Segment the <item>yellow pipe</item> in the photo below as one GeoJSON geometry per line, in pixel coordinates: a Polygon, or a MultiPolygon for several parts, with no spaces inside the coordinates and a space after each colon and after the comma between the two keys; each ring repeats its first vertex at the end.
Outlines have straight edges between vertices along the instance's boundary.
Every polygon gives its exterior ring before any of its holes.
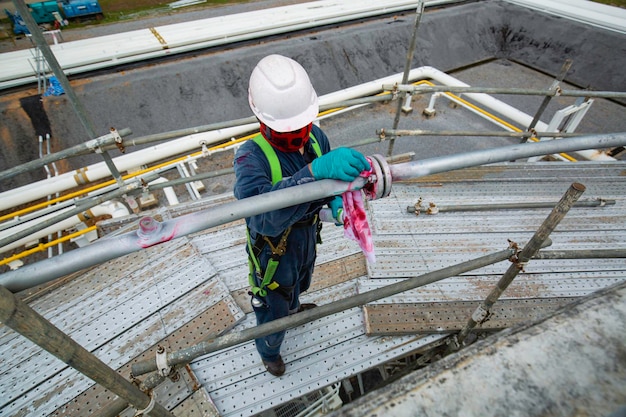
{"type": "Polygon", "coordinates": [[[75,237],[80,236],[89,232],[96,229],[96,226],[92,226],[83,230],[67,235],[55,240],[44,244],[40,243],[37,247],[30,249],[0,260],[0,266],[5,265],[13,261],[20,259],[37,252],[40,252],[48,248],[58,244],[69,240],[75,237]]]}
{"type": "MultiPolygon", "coordinates": [[[[452,93],[443,93],[461,102],[465,105],[475,110],[497,122],[517,132],[522,132],[522,130],[511,124],[484,110],[456,95],[452,93]]],[[[559,153],[559,155],[571,162],[577,162],[577,160],[569,155],[565,153],[559,153]]],[[[413,85],[420,85],[425,84],[431,86],[435,86],[435,84],[425,80],[417,82],[413,85]]],[[[532,137],[528,139],[537,143],[539,140],[532,137]]]]}
{"type": "MultiPolygon", "coordinates": [[[[0,222],[58,203],[102,188],[114,184],[116,180],[109,180],[94,186],[90,187],[53,199],[10,213],[0,217],[0,222]]],[[[145,173],[151,172],[165,166],[184,161],[190,157],[195,157],[200,155],[203,151],[200,151],[181,157],[141,170],[123,176],[122,179],[129,179],[145,173]]],[[[459,97],[451,93],[444,93],[497,122],[517,132],[522,132],[522,130],[490,113],[459,97]]],[[[209,151],[219,150],[238,143],[244,142],[257,134],[258,132],[222,144],[211,147],[209,151]]],[[[346,107],[340,107],[327,110],[319,114],[318,117],[333,113],[343,109],[346,107]]],[[[425,84],[433,87],[435,84],[426,80],[417,81],[412,85],[421,85],[425,84]]],[[[570,161],[575,162],[577,160],[564,153],[559,154],[570,161]]],[[[389,94],[384,91],[376,95],[389,94]]],[[[530,140],[537,142],[537,138],[530,138],[530,140]]]]}

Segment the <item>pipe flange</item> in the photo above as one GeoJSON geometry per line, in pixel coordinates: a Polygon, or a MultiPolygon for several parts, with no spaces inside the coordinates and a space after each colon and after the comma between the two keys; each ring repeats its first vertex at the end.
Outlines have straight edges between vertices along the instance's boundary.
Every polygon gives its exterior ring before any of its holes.
{"type": "Polygon", "coordinates": [[[391,192],[392,178],[390,169],[385,157],[379,154],[375,154],[370,157],[374,163],[374,167],[377,177],[376,198],[384,198],[389,196],[391,192]]]}

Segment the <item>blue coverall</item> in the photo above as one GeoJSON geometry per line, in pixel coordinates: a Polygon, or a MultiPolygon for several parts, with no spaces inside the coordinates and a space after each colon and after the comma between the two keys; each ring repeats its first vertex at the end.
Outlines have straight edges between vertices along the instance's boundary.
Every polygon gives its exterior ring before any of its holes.
{"type": "MultiPolygon", "coordinates": [[[[297,311],[300,305],[299,298],[300,294],[309,288],[316,258],[317,229],[316,214],[330,200],[326,199],[297,205],[247,218],[245,218],[253,244],[259,235],[271,237],[272,242],[276,245],[286,228],[293,227],[287,239],[286,253],[281,257],[273,280],[280,285],[274,290],[267,290],[267,295],[261,298],[263,305],[259,307],[253,307],[258,325],[284,317],[297,311]]],[[[234,192],[235,198],[240,199],[309,182],[315,180],[307,166],[316,156],[309,139],[304,148],[304,155],[298,151],[286,153],[274,148],[282,169],[283,179],[272,186],[270,165],[264,153],[257,144],[249,140],[239,148],[235,156],[234,167],[236,178],[234,192]]],[[[255,340],[257,349],[262,359],[271,362],[278,360],[285,330],[271,335],[255,340]]],[[[328,139],[320,128],[313,126],[312,132],[319,144],[323,155],[331,150],[328,139]]],[[[265,244],[259,258],[260,266],[264,271],[271,254],[270,246],[265,244]]]]}

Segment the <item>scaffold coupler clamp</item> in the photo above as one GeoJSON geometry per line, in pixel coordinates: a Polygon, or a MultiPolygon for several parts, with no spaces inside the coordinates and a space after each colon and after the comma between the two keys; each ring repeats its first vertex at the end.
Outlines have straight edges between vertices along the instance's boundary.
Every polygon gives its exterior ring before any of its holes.
{"type": "Polygon", "coordinates": [[[454,334],[446,340],[446,344],[448,348],[449,351],[453,351],[454,352],[460,350],[461,346],[458,339],[458,335],[454,334]]]}
{"type": "Polygon", "coordinates": [[[508,239],[509,244],[509,248],[514,250],[514,252],[509,259],[510,262],[516,265],[516,266],[521,272],[525,272],[524,268],[528,263],[528,259],[523,260],[519,256],[522,251],[519,247],[517,243],[508,239]]]}
{"type": "Polygon", "coordinates": [[[478,324],[482,324],[487,321],[488,321],[491,315],[491,314],[488,309],[484,308],[484,307],[481,303],[476,309],[471,316],[472,320],[478,324]]]}
{"type": "Polygon", "coordinates": [[[172,373],[173,369],[168,363],[167,358],[167,352],[164,347],[159,345],[156,351],[156,360],[157,370],[158,374],[164,377],[168,376],[172,373]]]}
{"type": "Polygon", "coordinates": [[[114,139],[116,145],[118,149],[121,153],[125,153],[125,148],[123,144],[123,140],[121,136],[117,130],[113,127],[110,127],[110,132],[114,139]]]}
{"type": "Polygon", "coordinates": [[[156,403],[156,393],[152,392],[148,395],[150,396],[150,401],[147,407],[141,410],[137,410],[134,416],[135,417],[139,417],[150,413],[153,409],[156,403]]]}

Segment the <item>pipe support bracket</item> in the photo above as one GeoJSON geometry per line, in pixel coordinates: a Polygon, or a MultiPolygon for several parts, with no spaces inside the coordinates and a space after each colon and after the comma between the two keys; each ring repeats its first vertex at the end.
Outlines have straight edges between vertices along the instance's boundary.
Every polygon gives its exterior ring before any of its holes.
{"type": "Polygon", "coordinates": [[[166,377],[171,373],[172,367],[168,363],[167,356],[167,352],[165,348],[161,346],[158,346],[156,352],[156,362],[159,375],[166,377]]]}

